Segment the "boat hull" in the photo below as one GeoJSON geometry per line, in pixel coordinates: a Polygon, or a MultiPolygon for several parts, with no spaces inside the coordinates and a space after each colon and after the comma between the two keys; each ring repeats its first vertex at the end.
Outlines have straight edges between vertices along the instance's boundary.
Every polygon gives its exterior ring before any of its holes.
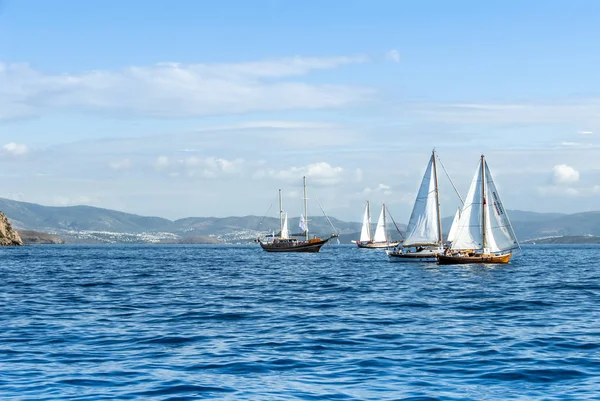
{"type": "Polygon", "coordinates": [[[492,254],[466,255],[438,255],[438,263],[442,265],[459,264],[508,264],[511,258],[512,253],[508,253],[506,254],[496,255],[492,254]]]}
{"type": "Polygon", "coordinates": [[[399,242],[365,242],[355,241],[356,245],[360,248],[367,249],[379,249],[398,246],[399,242]]]}
{"type": "Polygon", "coordinates": [[[434,250],[425,250],[417,252],[404,252],[388,251],[387,253],[390,262],[411,263],[438,262],[437,255],[442,252],[436,249],[434,250]]]}
{"type": "Polygon", "coordinates": [[[307,242],[298,242],[294,244],[289,244],[267,243],[260,242],[261,248],[267,252],[309,252],[314,253],[319,252],[322,246],[329,241],[330,238],[323,240],[310,240],[307,242]]]}

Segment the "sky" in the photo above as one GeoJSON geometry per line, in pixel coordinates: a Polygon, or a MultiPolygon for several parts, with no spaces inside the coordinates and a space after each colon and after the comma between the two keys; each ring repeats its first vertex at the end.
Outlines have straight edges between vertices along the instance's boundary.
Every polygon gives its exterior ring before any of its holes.
{"type": "MultiPolygon", "coordinates": [[[[594,0],[468,1],[283,1],[276,0],[234,1],[0,0],[0,177],[0,197],[55,206],[88,205],[173,219],[191,216],[277,215],[277,190],[282,188],[285,212],[297,217],[302,209],[302,176],[308,177],[309,214],[320,214],[319,202],[330,216],[360,222],[366,199],[373,205],[384,201],[397,222],[407,221],[432,149],[436,149],[449,177],[464,197],[481,155],[485,155],[506,209],[573,213],[600,209],[600,54],[598,50],[600,3],[594,0]]],[[[442,214],[450,217],[460,203],[445,173],[440,171],[442,214]]]]}

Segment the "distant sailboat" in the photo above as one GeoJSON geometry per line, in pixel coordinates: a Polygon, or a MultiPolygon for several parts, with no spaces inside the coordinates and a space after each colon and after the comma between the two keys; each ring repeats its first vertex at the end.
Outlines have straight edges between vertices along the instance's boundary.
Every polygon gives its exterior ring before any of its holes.
{"type": "Polygon", "coordinates": [[[485,159],[482,154],[479,166],[473,179],[458,222],[454,239],[450,248],[443,254],[438,255],[439,264],[497,263],[509,263],[513,250],[520,250],[520,246],[506,212],[501,201],[485,159]]]}
{"type": "Polygon", "coordinates": [[[358,241],[352,241],[360,248],[374,248],[372,249],[392,247],[398,245],[399,241],[392,242],[389,240],[387,232],[386,209],[385,204],[382,204],[382,207],[374,235],[371,234],[371,228],[370,205],[369,201],[367,201],[365,211],[363,218],[363,223],[361,231],[360,240],[358,241]]]}
{"type": "Polygon", "coordinates": [[[436,159],[437,155],[434,149],[431,156],[420,186],[409,221],[407,229],[407,235],[400,249],[390,250],[386,251],[391,262],[437,262],[437,254],[443,252],[443,247],[440,208],[437,170],[436,159]]]}
{"type": "Polygon", "coordinates": [[[332,238],[337,237],[336,233],[325,239],[322,239],[315,236],[309,240],[309,232],[307,214],[306,179],[306,177],[303,177],[304,191],[304,214],[301,214],[300,227],[303,231],[301,235],[305,235],[305,241],[300,241],[289,234],[288,225],[287,213],[284,215],[282,207],[282,201],[281,190],[279,190],[279,204],[280,228],[279,237],[274,237],[272,242],[262,241],[258,237],[258,241],[264,251],[271,252],[319,252],[320,248],[332,238]]]}

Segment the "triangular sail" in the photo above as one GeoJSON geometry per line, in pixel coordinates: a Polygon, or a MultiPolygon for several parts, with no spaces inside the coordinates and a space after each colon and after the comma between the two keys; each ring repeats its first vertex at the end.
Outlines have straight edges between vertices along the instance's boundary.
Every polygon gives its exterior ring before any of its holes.
{"type": "Polygon", "coordinates": [[[501,252],[520,248],[515,234],[499,196],[498,192],[486,162],[485,164],[485,197],[484,204],[486,208],[486,247],[492,252],[501,252]]]}
{"type": "Polygon", "coordinates": [[[482,167],[480,163],[468,191],[457,227],[455,237],[451,247],[454,250],[475,250],[482,249],[483,236],[482,233],[482,201],[481,197],[482,193],[482,176],[481,171],[482,167]]]}
{"type": "Polygon", "coordinates": [[[435,172],[433,167],[435,155],[432,155],[423,178],[412,212],[407,229],[407,236],[403,245],[405,247],[427,245],[439,245],[439,234],[438,215],[435,172]]]}
{"type": "Polygon", "coordinates": [[[367,242],[371,241],[371,223],[369,209],[369,204],[367,201],[367,203],[364,214],[362,227],[360,237],[360,241],[363,242],[367,242]]]}
{"type": "Polygon", "coordinates": [[[448,242],[452,242],[455,240],[459,222],[461,214],[461,210],[459,207],[456,212],[450,229],[448,234],[447,239],[448,242]]]}
{"type": "Polygon", "coordinates": [[[387,237],[385,223],[385,217],[384,206],[382,206],[382,208],[378,221],[376,228],[375,234],[373,238],[374,243],[375,242],[387,242],[387,237]]]}
{"type": "Polygon", "coordinates": [[[288,221],[288,217],[286,212],[281,233],[281,238],[284,239],[289,239],[288,221]]]}
{"type": "Polygon", "coordinates": [[[306,219],[302,213],[300,218],[299,225],[300,229],[301,227],[302,232],[306,232],[308,231],[308,227],[306,219]]]}

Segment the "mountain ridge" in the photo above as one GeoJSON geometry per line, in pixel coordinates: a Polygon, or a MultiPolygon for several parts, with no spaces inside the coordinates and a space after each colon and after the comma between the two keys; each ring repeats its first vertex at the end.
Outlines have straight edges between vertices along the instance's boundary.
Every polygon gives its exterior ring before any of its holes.
{"type": "MultiPolygon", "coordinates": [[[[0,208],[10,219],[15,227],[22,229],[59,233],[90,231],[101,231],[117,233],[171,233],[177,237],[211,236],[222,237],[228,240],[227,236],[236,233],[238,239],[245,235],[249,238],[255,238],[259,232],[277,232],[279,228],[279,220],[274,217],[262,217],[254,215],[219,217],[187,217],[174,220],[153,216],[145,216],[86,205],[68,206],[45,206],[34,203],[0,198],[0,208]]],[[[550,236],[571,236],[600,235],[600,211],[580,212],[571,214],[561,213],[545,213],[515,210],[507,210],[518,238],[524,240],[550,236]]],[[[358,235],[361,227],[361,222],[344,221],[333,217],[329,218],[339,233],[345,236],[358,235]]],[[[311,231],[316,234],[325,235],[334,231],[324,216],[311,216],[311,231]]],[[[299,225],[299,216],[288,219],[292,233],[299,225]]],[[[442,225],[447,233],[453,218],[449,216],[442,219],[442,225]]],[[[394,238],[399,236],[391,223],[388,227],[394,238]]],[[[405,224],[398,224],[401,231],[406,229],[405,224]]]]}

